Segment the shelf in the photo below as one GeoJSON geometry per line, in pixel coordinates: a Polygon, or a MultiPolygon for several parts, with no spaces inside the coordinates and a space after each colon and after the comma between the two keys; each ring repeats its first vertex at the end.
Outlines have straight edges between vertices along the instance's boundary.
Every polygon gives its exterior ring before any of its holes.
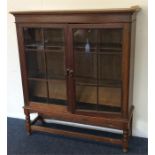
{"type": "Polygon", "coordinates": [[[43,52],[45,50],[43,49],[31,49],[25,48],[25,51],[28,52],[43,52]]]}
{"type": "Polygon", "coordinates": [[[37,81],[47,81],[47,79],[43,78],[28,78],[28,80],[37,81]]]}
{"type": "MultiPolygon", "coordinates": [[[[90,52],[80,51],[76,51],[76,54],[83,54],[87,55],[92,54],[96,54],[103,55],[101,54],[105,55],[103,54],[110,55],[119,55],[123,53],[121,52],[90,52]]],[[[91,50],[91,49],[90,48],[90,50],[91,50]]]]}
{"type": "Polygon", "coordinates": [[[39,49],[37,50],[41,49],[40,50],[44,48],[44,45],[39,43],[35,43],[33,44],[29,44],[23,45],[28,49],[39,49]]]}
{"type": "Polygon", "coordinates": [[[104,50],[109,50],[118,51],[122,50],[122,48],[110,47],[99,47],[99,49],[104,50]]]}
{"type": "MultiPolygon", "coordinates": [[[[97,47],[109,49],[121,49],[122,47],[122,43],[106,43],[92,42],[94,43],[90,42],[89,41],[90,47],[96,48],[97,47]]],[[[85,47],[86,42],[78,42],[74,41],[74,47],[79,47],[80,48],[85,47]]]]}
{"type": "Polygon", "coordinates": [[[40,50],[36,49],[25,49],[26,52],[39,52],[52,53],[64,53],[64,50],[60,49],[62,50],[58,49],[57,50],[55,49],[51,50],[53,49],[48,50],[50,49],[44,49],[40,50]]]}
{"type": "Polygon", "coordinates": [[[57,53],[65,53],[64,49],[45,49],[45,51],[44,49],[45,53],[54,53],[52,52],[57,53]]]}
{"type": "Polygon", "coordinates": [[[47,52],[61,50],[63,51],[65,49],[64,45],[50,45],[46,46],[48,45],[38,44],[27,44],[29,45],[25,45],[25,50],[28,51],[45,51],[46,49],[47,52]]]}
{"type": "Polygon", "coordinates": [[[123,53],[121,52],[112,52],[108,51],[110,52],[100,52],[96,53],[101,55],[104,54],[111,55],[109,54],[115,55],[119,55],[123,53]]]}
{"type": "Polygon", "coordinates": [[[121,111],[121,107],[120,106],[106,105],[107,104],[103,105],[90,103],[77,102],[76,105],[77,103],[77,109],[81,110],[90,111],[90,110],[98,112],[100,111],[113,112],[120,112],[121,111]]]}
{"type": "MultiPolygon", "coordinates": [[[[81,50],[85,49],[85,45],[83,46],[77,46],[79,47],[74,46],[74,49],[81,49],[81,50]]],[[[89,49],[95,50],[98,48],[96,47],[92,47],[89,49]]]]}
{"type": "MultiPolygon", "coordinates": [[[[99,47],[95,46],[97,47],[91,47],[90,50],[106,50],[117,51],[121,51],[122,49],[123,48],[118,48],[104,47],[99,47]]],[[[74,47],[74,49],[78,49],[83,50],[86,48],[83,46],[81,47],[74,47]]]]}
{"type": "Polygon", "coordinates": [[[114,45],[106,47],[107,46],[99,45],[93,45],[91,46],[90,44],[90,52],[85,52],[85,45],[82,45],[78,46],[80,45],[76,46],[78,47],[74,46],[74,50],[76,53],[80,53],[83,54],[81,53],[86,54],[84,53],[88,54],[86,53],[90,54],[88,53],[97,54],[121,54],[122,52],[122,46],[120,45],[115,45],[114,43],[114,45]]]}
{"type": "Polygon", "coordinates": [[[47,45],[49,46],[45,45],[45,49],[50,48],[63,48],[65,46],[63,45],[47,45]]]}
{"type": "Polygon", "coordinates": [[[97,79],[88,77],[82,78],[78,78],[80,77],[76,78],[78,77],[75,78],[76,84],[76,85],[87,86],[106,87],[121,88],[121,85],[122,81],[120,80],[106,79],[101,79],[97,81],[97,79]]]}
{"type": "Polygon", "coordinates": [[[97,84],[93,83],[88,83],[76,82],[76,85],[79,86],[96,86],[97,88],[97,84]]]}
{"type": "Polygon", "coordinates": [[[99,84],[87,83],[76,82],[76,85],[79,86],[90,86],[103,87],[108,87],[117,88],[121,88],[121,83],[119,82],[115,83],[117,82],[111,83],[113,82],[109,83],[105,83],[107,82],[105,81],[106,82],[102,81],[102,84],[99,84]]]}
{"type": "Polygon", "coordinates": [[[47,78],[34,78],[30,77],[32,78],[28,78],[28,80],[39,81],[45,81],[58,80],[66,80],[65,77],[54,77],[46,79],[47,78]]]}
{"type": "Polygon", "coordinates": [[[34,96],[30,96],[32,102],[33,100],[34,103],[38,103],[38,102],[50,104],[61,105],[66,106],[67,105],[66,100],[61,99],[49,98],[44,97],[40,97],[36,96],[38,97],[34,96]]]}

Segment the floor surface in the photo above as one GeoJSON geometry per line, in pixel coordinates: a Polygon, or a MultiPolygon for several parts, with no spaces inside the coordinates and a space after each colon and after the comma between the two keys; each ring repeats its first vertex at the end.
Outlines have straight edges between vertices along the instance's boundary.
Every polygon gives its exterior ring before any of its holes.
{"type": "Polygon", "coordinates": [[[77,138],[71,138],[58,135],[57,135],[35,132],[30,136],[28,136],[25,130],[25,127],[24,120],[16,119],[12,118],[8,118],[8,155],[147,155],[148,149],[148,140],[144,138],[132,137],[129,142],[129,149],[128,153],[123,153],[122,151],[122,147],[118,145],[114,145],[100,142],[97,142],[89,140],[77,138]]]}

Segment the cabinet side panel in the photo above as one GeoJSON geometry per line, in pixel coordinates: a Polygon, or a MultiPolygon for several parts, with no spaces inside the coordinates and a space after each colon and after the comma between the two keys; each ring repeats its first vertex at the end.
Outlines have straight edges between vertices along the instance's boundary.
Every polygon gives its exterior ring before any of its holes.
{"type": "Polygon", "coordinates": [[[27,74],[26,63],[25,59],[24,44],[23,46],[24,42],[23,37],[22,27],[18,24],[16,26],[17,33],[18,45],[19,54],[20,66],[22,81],[23,90],[24,98],[24,104],[27,105],[28,105],[28,87],[27,74]]]}
{"type": "Polygon", "coordinates": [[[135,33],[136,33],[135,29],[136,25],[136,21],[134,20],[131,24],[131,33],[130,48],[130,70],[129,85],[129,103],[128,107],[129,105],[128,109],[130,112],[131,107],[133,104],[133,87],[134,73],[134,62],[135,48],[135,33]]]}

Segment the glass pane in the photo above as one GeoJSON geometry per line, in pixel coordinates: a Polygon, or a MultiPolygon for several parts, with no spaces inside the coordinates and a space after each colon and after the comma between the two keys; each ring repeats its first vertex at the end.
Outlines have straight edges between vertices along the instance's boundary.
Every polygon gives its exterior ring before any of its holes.
{"type": "Polygon", "coordinates": [[[29,80],[29,97],[30,101],[39,102],[47,102],[47,86],[46,81],[39,81],[29,80]]]}
{"type": "Polygon", "coordinates": [[[101,86],[97,89],[99,89],[98,92],[99,90],[98,99],[99,104],[98,106],[98,110],[103,111],[109,111],[116,112],[120,112],[121,108],[121,88],[105,87],[101,86]]]}
{"type": "Polygon", "coordinates": [[[100,33],[100,43],[98,55],[98,86],[99,84],[98,91],[98,110],[105,111],[120,112],[121,110],[121,88],[122,80],[121,76],[122,68],[122,29],[101,29],[99,35],[100,33]]]}
{"type": "Polygon", "coordinates": [[[85,53],[96,52],[96,46],[97,34],[97,30],[93,29],[74,29],[73,32],[74,48],[74,52],[80,52],[85,53]]]}
{"type": "Polygon", "coordinates": [[[28,77],[31,78],[45,78],[46,76],[46,71],[45,67],[44,54],[42,52],[38,52],[26,51],[26,60],[28,72],[28,77]]]}
{"type": "Polygon", "coordinates": [[[45,29],[45,49],[48,49],[54,51],[56,50],[61,51],[63,52],[64,48],[64,33],[62,29],[54,29],[48,28],[50,29],[45,29]]]}
{"type": "Polygon", "coordinates": [[[103,54],[98,56],[98,71],[99,75],[98,73],[99,84],[104,86],[111,87],[121,87],[121,62],[122,64],[121,57],[122,57],[121,54],[117,55],[113,54],[103,54]]]}
{"type": "Polygon", "coordinates": [[[121,67],[122,61],[122,29],[116,28],[118,29],[104,29],[98,28],[100,29],[73,29],[73,39],[74,43],[73,44],[75,68],[76,92],[76,107],[80,109],[100,111],[119,112],[121,111],[121,81],[122,83],[121,75],[122,69],[121,71],[122,65],[121,67]]]}
{"type": "Polygon", "coordinates": [[[122,47],[122,29],[101,29],[99,30],[100,42],[99,44],[100,48],[100,52],[104,51],[109,52],[107,51],[112,52],[120,52],[122,47]]]}
{"type": "Polygon", "coordinates": [[[52,52],[48,52],[46,53],[47,59],[47,66],[48,78],[51,79],[64,79],[65,77],[64,73],[65,69],[64,54],[65,53],[52,52]]]}
{"type": "Polygon", "coordinates": [[[27,67],[29,83],[29,95],[30,101],[34,101],[38,102],[59,104],[62,105],[66,105],[66,99],[67,101],[66,92],[66,78],[64,74],[65,64],[65,59],[64,55],[65,51],[64,44],[64,30],[59,28],[25,28],[23,29],[24,37],[24,42],[26,58],[27,67]]]}
{"type": "Polygon", "coordinates": [[[65,56],[64,41],[64,31],[61,29],[56,29],[46,28],[48,29],[44,29],[45,36],[44,34],[45,40],[45,49],[47,64],[47,73],[49,92],[49,97],[48,101],[51,105],[52,104],[66,105],[66,99],[67,101],[66,92],[66,78],[64,73],[65,69],[65,59],[64,54],[65,56]]]}
{"type": "Polygon", "coordinates": [[[42,34],[43,34],[41,30],[41,28],[24,28],[24,44],[26,49],[33,49],[42,50],[43,48],[43,39],[42,34]]]}
{"type": "Polygon", "coordinates": [[[90,84],[96,84],[97,76],[97,59],[96,54],[90,54],[92,53],[86,54],[76,53],[75,56],[75,69],[76,81],[77,83],[90,84]]]}
{"type": "Polygon", "coordinates": [[[66,105],[67,96],[66,95],[66,81],[64,80],[60,80],[54,79],[56,80],[50,80],[49,83],[49,103],[53,103],[61,105],[66,105]]]}
{"type": "Polygon", "coordinates": [[[76,85],[76,98],[77,108],[81,109],[92,110],[96,110],[97,108],[97,88],[96,86],[92,86],[80,85],[82,86],[76,85]]]}
{"type": "Polygon", "coordinates": [[[97,50],[97,46],[96,42],[97,38],[97,30],[93,29],[75,29],[73,30],[74,34],[73,33],[74,47],[75,71],[76,87],[76,98],[77,108],[84,109],[92,110],[96,110],[97,100],[97,89],[96,85],[97,81],[97,56],[96,54],[97,50]]]}

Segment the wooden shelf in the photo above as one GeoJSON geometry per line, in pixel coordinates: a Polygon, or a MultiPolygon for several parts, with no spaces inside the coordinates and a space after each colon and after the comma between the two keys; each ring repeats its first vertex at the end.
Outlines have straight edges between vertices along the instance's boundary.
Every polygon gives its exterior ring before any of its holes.
{"type": "MultiPolygon", "coordinates": [[[[104,54],[108,55],[112,54],[113,55],[119,55],[123,53],[121,52],[110,52],[112,51],[104,52],[91,52],[93,51],[89,52],[81,51],[76,51],[76,54],[86,54],[84,55],[89,54],[87,55],[92,54],[96,54],[103,55],[101,54],[105,55],[104,54]]],[[[91,50],[91,49],[90,48],[90,50],[91,50]]]]}
{"type": "MultiPolygon", "coordinates": [[[[100,50],[113,51],[121,51],[122,49],[123,48],[119,48],[107,47],[93,47],[95,48],[91,47],[90,50],[100,50]]],[[[85,50],[85,47],[74,47],[75,50],[80,49],[81,50],[85,50]]]]}
{"type": "Polygon", "coordinates": [[[62,45],[60,46],[56,45],[46,46],[42,45],[41,47],[43,48],[38,48],[41,46],[39,45],[35,45],[37,46],[31,45],[25,45],[25,51],[36,51],[40,52],[38,51],[52,52],[64,52],[64,48],[66,48],[62,45]],[[32,47],[36,47],[37,48],[32,48],[32,47]],[[31,48],[28,48],[29,47],[31,48]]]}
{"type": "Polygon", "coordinates": [[[63,53],[64,54],[65,53],[64,49],[45,49],[45,51],[44,49],[45,53],[63,53]]]}
{"type": "Polygon", "coordinates": [[[23,46],[28,47],[44,47],[43,43],[33,43],[29,44],[26,44],[23,46]]]}
{"type": "Polygon", "coordinates": [[[64,48],[64,45],[45,45],[45,49],[50,48],[64,48]]]}
{"type": "Polygon", "coordinates": [[[60,49],[52,49],[54,50],[50,49],[51,50],[47,49],[43,49],[41,50],[35,49],[25,49],[26,52],[39,52],[52,53],[64,53],[64,50],[60,49]]]}
{"type": "Polygon", "coordinates": [[[115,87],[113,88],[117,87],[121,87],[122,80],[121,82],[121,80],[107,79],[99,79],[97,82],[97,77],[95,78],[87,77],[83,78],[79,76],[79,78],[77,75],[75,79],[76,85],[80,85],[93,86],[98,86],[111,87],[115,87]]]}
{"type": "Polygon", "coordinates": [[[25,51],[28,52],[43,52],[45,50],[43,49],[33,49],[25,48],[25,51]]]}
{"type": "Polygon", "coordinates": [[[56,80],[54,79],[59,80],[66,80],[64,76],[59,76],[55,77],[49,77],[48,79],[46,78],[39,78],[29,77],[28,80],[41,81],[45,81],[56,80]]]}

